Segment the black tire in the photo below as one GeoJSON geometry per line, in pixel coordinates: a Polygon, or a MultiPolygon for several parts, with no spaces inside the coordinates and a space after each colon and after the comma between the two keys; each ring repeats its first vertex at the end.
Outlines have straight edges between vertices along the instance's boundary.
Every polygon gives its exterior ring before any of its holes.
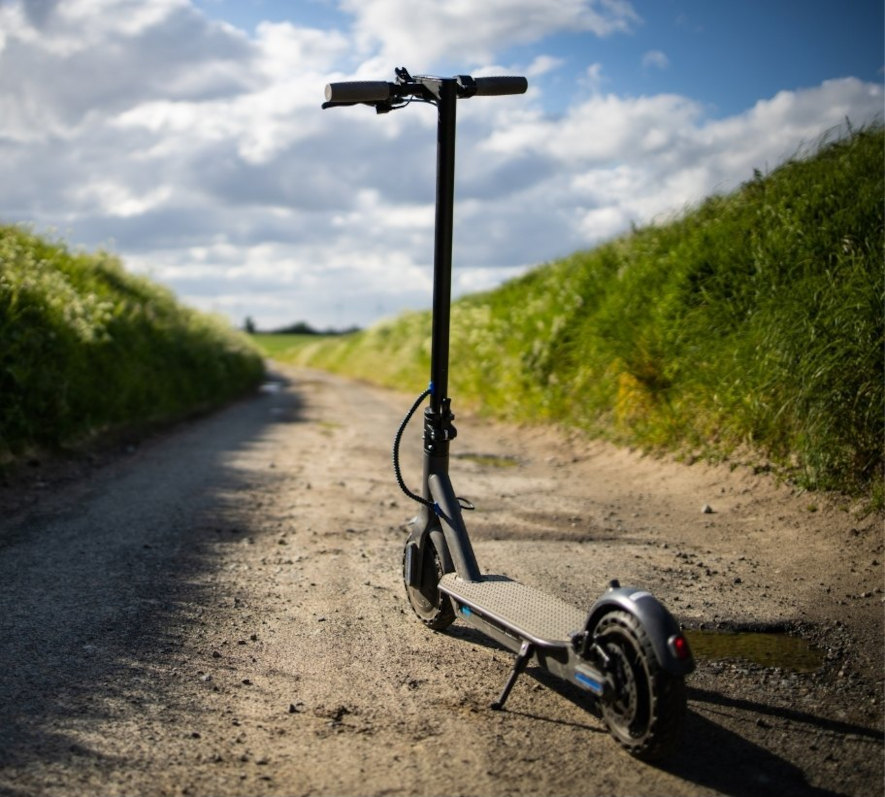
{"type": "Polygon", "coordinates": [[[444,630],[455,621],[455,613],[450,601],[438,588],[439,579],[453,568],[447,567],[431,537],[427,536],[422,560],[421,588],[413,587],[408,584],[405,577],[405,551],[403,563],[404,582],[409,603],[417,616],[427,627],[437,631],[444,630]]]}
{"type": "Polygon", "coordinates": [[[686,711],[686,700],[684,678],[667,672],[660,667],[647,633],[636,617],[626,611],[612,610],[602,617],[595,630],[596,641],[610,658],[606,669],[615,683],[615,693],[611,698],[600,701],[603,718],[612,736],[632,755],[644,761],[658,760],[671,753],[680,740],[686,711]]]}

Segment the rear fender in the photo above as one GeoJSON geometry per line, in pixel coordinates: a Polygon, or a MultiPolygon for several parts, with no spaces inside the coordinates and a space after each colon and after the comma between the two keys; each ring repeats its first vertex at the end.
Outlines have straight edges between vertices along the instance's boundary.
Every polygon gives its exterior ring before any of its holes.
{"type": "Polygon", "coordinates": [[[674,675],[685,676],[694,670],[695,664],[679,625],[666,608],[650,592],[638,588],[617,586],[609,588],[591,607],[586,625],[587,639],[591,639],[597,625],[604,614],[613,609],[621,609],[635,616],[644,628],[650,639],[659,665],[665,670],[674,675]]]}

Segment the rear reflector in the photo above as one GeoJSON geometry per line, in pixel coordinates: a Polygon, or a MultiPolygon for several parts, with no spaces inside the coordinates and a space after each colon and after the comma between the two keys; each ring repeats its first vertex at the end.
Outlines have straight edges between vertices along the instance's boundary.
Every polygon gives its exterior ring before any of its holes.
{"type": "Polygon", "coordinates": [[[675,635],[668,640],[668,644],[675,657],[680,660],[685,660],[691,658],[691,653],[689,645],[686,639],[683,635],[679,634],[680,635],[675,635]]]}

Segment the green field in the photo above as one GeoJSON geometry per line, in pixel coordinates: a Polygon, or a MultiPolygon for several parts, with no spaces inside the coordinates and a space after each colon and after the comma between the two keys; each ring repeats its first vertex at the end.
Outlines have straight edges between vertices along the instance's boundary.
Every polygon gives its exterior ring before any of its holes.
{"type": "Polygon", "coordinates": [[[226,322],[179,305],[171,293],[148,280],[127,273],[118,259],[103,252],[89,254],[72,252],[65,245],[12,225],[0,228],[0,464],[37,450],[76,445],[104,432],[163,423],[219,405],[259,384],[264,372],[262,356],[246,336],[231,329],[226,322]]]}
{"type": "MultiPolygon", "coordinates": [[[[494,291],[461,299],[453,304],[450,391],[460,405],[509,420],[556,423],[621,443],[697,457],[742,459],[773,470],[805,486],[868,494],[881,505],[885,403],[883,316],[885,293],[883,218],[883,129],[879,126],[853,132],[764,176],[758,173],[731,195],[713,197],[671,223],[645,227],[598,247],[540,267],[494,291]]],[[[429,374],[430,318],[427,312],[407,314],[353,335],[302,340],[258,336],[257,342],[278,359],[323,368],[420,393],[429,374]]]]}
{"type": "Polygon", "coordinates": [[[297,352],[309,344],[314,343],[319,339],[326,339],[326,337],[313,334],[263,333],[257,333],[252,336],[252,339],[266,357],[283,362],[297,360],[297,352]]]}

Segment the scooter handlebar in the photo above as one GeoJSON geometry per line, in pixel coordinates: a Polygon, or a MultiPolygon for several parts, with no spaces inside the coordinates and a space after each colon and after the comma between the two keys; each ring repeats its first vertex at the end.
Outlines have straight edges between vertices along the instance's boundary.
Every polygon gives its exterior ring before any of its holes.
{"type": "Polygon", "coordinates": [[[391,83],[383,81],[352,81],[326,84],[325,97],[327,102],[340,103],[360,103],[387,102],[391,97],[391,83]]]}
{"type": "MultiPolygon", "coordinates": [[[[431,101],[437,96],[442,79],[422,77],[414,79],[406,74],[406,79],[395,83],[383,81],[353,81],[330,83],[326,85],[324,108],[340,105],[351,105],[361,103],[374,104],[380,112],[392,109],[394,102],[414,96],[431,101]]],[[[520,76],[497,76],[472,78],[468,76],[457,76],[458,96],[465,98],[473,96],[497,96],[521,94],[527,92],[527,78],[520,76]]]]}
{"type": "Polygon", "coordinates": [[[526,92],[528,87],[527,78],[520,76],[495,76],[491,77],[478,77],[474,78],[475,88],[475,96],[496,96],[518,94],[522,94],[526,92]]]}

